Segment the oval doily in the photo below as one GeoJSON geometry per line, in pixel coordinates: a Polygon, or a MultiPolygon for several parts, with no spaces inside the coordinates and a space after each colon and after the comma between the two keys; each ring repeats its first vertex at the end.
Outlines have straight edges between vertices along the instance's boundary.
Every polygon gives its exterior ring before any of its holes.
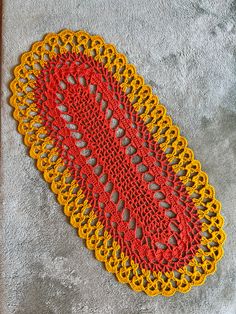
{"type": "Polygon", "coordinates": [[[72,225],[78,229],[79,236],[84,239],[88,248],[95,251],[96,258],[104,263],[107,270],[115,274],[120,282],[127,283],[136,291],[143,291],[152,296],[159,294],[169,296],[177,292],[188,292],[193,285],[202,285],[207,275],[216,271],[216,264],[223,254],[222,245],[224,241],[223,219],[220,213],[220,203],[215,197],[214,188],[209,184],[207,175],[202,171],[199,161],[195,160],[193,152],[187,145],[187,140],[180,135],[179,128],[173,124],[164,107],[141,76],[137,74],[134,66],[128,63],[125,56],[117,52],[113,45],[105,43],[100,36],[92,36],[83,31],[76,32],[65,30],[57,34],[49,34],[41,41],[34,44],[29,52],[24,53],[21,58],[21,63],[14,70],[15,77],[10,86],[13,94],[10,101],[14,109],[14,117],[18,122],[18,130],[24,137],[24,142],[29,148],[30,156],[37,160],[37,166],[57,197],[72,225]]]}

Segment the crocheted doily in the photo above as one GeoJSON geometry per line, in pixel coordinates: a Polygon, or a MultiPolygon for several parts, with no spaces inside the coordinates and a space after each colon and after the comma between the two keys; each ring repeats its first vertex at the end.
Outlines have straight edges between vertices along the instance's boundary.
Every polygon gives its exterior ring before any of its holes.
{"type": "Polygon", "coordinates": [[[37,161],[37,166],[57,197],[72,225],[78,229],[79,236],[85,240],[88,248],[95,251],[96,258],[104,263],[107,270],[115,274],[120,282],[127,283],[136,291],[143,291],[152,296],[159,294],[167,296],[173,295],[176,291],[187,292],[193,285],[202,285],[207,275],[216,271],[216,264],[223,254],[222,244],[225,238],[219,201],[215,197],[214,188],[209,184],[207,175],[202,171],[199,161],[195,160],[193,152],[187,145],[187,140],[180,135],[179,128],[173,124],[164,107],[152,93],[151,87],[145,84],[143,78],[137,74],[134,66],[128,63],[125,56],[117,52],[113,45],[105,43],[100,36],[92,36],[83,31],[76,32],[65,30],[57,34],[49,34],[41,41],[34,44],[29,52],[24,53],[21,58],[21,63],[14,70],[14,78],[10,86],[13,94],[10,101],[14,109],[14,117],[18,122],[18,130],[24,137],[24,142],[29,148],[29,155],[37,161]]]}

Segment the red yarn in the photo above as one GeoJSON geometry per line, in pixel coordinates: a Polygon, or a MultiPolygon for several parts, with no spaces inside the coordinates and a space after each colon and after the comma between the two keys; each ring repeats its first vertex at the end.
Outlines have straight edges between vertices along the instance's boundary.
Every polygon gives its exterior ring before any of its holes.
{"type": "Polygon", "coordinates": [[[120,85],[109,71],[100,63],[82,53],[78,54],[69,52],[58,56],[47,63],[37,78],[34,92],[35,100],[49,136],[53,139],[61,157],[73,176],[77,181],[96,214],[98,218],[115,240],[119,243],[121,250],[139,264],[142,268],[164,272],[177,269],[187,264],[194,256],[199,247],[201,239],[201,224],[195,207],[183,184],[173,170],[160,146],[155,141],[123,91],[120,85]]]}

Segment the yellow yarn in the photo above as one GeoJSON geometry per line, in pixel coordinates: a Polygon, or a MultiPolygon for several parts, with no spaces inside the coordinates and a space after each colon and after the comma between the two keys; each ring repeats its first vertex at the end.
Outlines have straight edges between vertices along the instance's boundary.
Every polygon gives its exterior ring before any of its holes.
{"type": "Polygon", "coordinates": [[[24,142],[29,148],[30,156],[37,160],[37,168],[42,172],[45,179],[51,186],[52,191],[57,195],[58,202],[63,206],[65,214],[70,218],[70,222],[78,231],[79,236],[85,240],[88,248],[95,251],[95,255],[98,260],[104,262],[107,270],[115,274],[118,280],[123,283],[127,283],[136,291],[143,291],[151,296],[159,294],[171,297],[176,291],[187,293],[192,286],[197,286],[203,284],[207,275],[214,273],[216,269],[216,264],[223,254],[222,245],[225,239],[225,234],[222,228],[223,224],[223,218],[220,213],[221,204],[215,197],[214,188],[209,184],[207,174],[201,170],[200,162],[194,159],[193,151],[187,145],[187,140],[180,135],[179,128],[172,124],[172,120],[166,113],[166,109],[152,93],[151,87],[145,84],[143,78],[137,74],[134,66],[127,63],[126,57],[122,54],[118,53],[113,45],[105,44],[103,39],[98,36],[92,36],[83,31],[76,32],[65,30],[57,34],[48,34],[43,41],[34,44],[29,52],[22,54],[20,65],[15,68],[14,73],[15,77],[10,86],[13,94],[10,101],[14,109],[14,117],[18,122],[18,130],[24,137],[24,142]],[[120,247],[113,239],[98,220],[93,210],[88,211],[89,205],[76,181],[72,179],[68,169],[66,169],[58,153],[41,122],[34,100],[33,90],[35,79],[46,62],[54,57],[59,53],[63,53],[68,51],[75,52],[82,51],[96,60],[103,63],[118,81],[122,81],[121,87],[138,112],[142,112],[140,116],[147,124],[149,131],[153,133],[154,139],[159,142],[169,161],[173,164],[173,168],[176,173],[181,172],[180,178],[197,207],[199,216],[202,221],[202,237],[201,246],[195,256],[188,265],[178,270],[164,273],[151,271],[142,269],[120,251],[120,247]]]}

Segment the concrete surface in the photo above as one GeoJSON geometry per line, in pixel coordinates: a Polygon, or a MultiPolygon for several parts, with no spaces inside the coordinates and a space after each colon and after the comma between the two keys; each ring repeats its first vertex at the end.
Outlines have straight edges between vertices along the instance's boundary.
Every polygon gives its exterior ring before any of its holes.
{"type": "Polygon", "coordinates": [[[236,1],[228,0],[199,1],[180,0],[166,1],[131,0],[55,1],[5,0],[3,8],[2,129],[2,196],[1,219],[3,234],[1,261],[2,275],[0,287],[1,313],[33,314],[70,313],[125,313],[129,314],[148,313],[166,314],[171,313],[219,313],[236,314],[236,243],[235,239],[236,225],[236,45],[236,1]],[[102,35],[107,42],[113,42],[121,52],[125,53],[166,105],[175,122],[179,124],[190,145],[208,173],[211,182],[215,185],[218,197],[222,202],[225,221],[225,229],[228,237],[225,247],[225,256],[219,264],[217,273],[209,278],[204,286],[193,288],[189,294],[178,294],[168,299],[164,297],[151,298],[143,294],[137,294],[126,286],[118,283],[112,275],[105,271],[103,267],[85,247],[82,240],[78,238],[75,231],[68,223],[54,196],[34,166],[34,162],[28,155],[20,136],[16,131],[16,124],[11,115],[8,86],[12,76],[12,69],[19,61],[19,57],[22,52],[28,50],[33,42],[41,39],[44,34],[50,32],[57,32],[63,28],[84,29],[90,33],[102,35]]]}

